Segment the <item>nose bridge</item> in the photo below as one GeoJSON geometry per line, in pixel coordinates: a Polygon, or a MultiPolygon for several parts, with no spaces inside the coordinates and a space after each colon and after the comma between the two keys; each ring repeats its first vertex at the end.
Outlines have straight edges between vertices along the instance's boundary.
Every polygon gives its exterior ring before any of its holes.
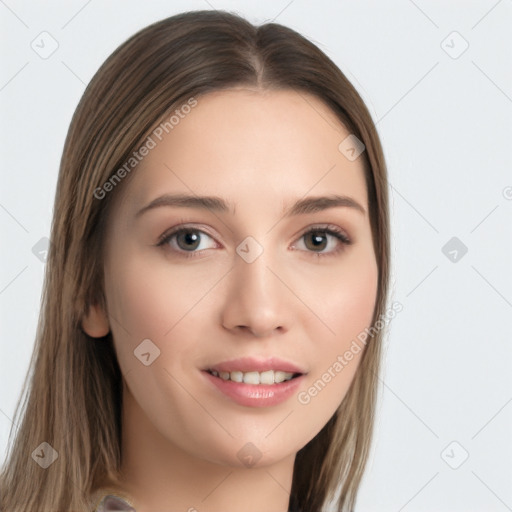
{"type": "Polygon", "coordinates": [[[261,298],[269,298],[274,294],[270,293],[274,283],[271,282],[272,274],[267,267],[273,267],[270,258],[270,251],[266,251],[258,256],[252,261],[248,261],[239,256],[235,259],[234,269],[234,273],[237,278],[237,287],[242,294],[251,295],[256,299],[261,296],[261,298]]]}
{"type": "Polygon", "coordinates": [[[270,245],[270,240],[267,238],[260,237],[261,242],[251,236],[247,236],[236,248],[236,254],[234,260],[234,273],[239,279],[239,285],[244,285],[247,290],[252,289],[252,293],[265,294],[269,292],[268,288],[273,286],[271,280],[272,275],[267,267],[271,267],[275,265],[274,256],[275,252],[270,245]],[[245,280],[245,283],[240,282],[245,280]]]}
{"type": "Polygon", "coordinates": [[[237,248],[227,296],[222,312],[224,326],[229,329],[242,329],[251,331],[255,335],[267,335],[278,329],[284,330],[287,326],[286,307],[283,286],[268,267],[274,269],[276,262],[271,250],[264,247],[254,239],[247,237],[237,248]]]}

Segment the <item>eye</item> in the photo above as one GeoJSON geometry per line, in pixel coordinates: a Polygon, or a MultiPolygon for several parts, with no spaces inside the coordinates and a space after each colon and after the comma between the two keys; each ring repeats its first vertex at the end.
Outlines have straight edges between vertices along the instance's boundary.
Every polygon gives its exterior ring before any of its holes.
{"type": "Polygon", "coordinates": [[[314,253],[317,256],[323,256],[335,254],[344,249],[344,246],[350,245],[352,242],[345,233],[335,226],[330,226],[326,227],[315,227],[303,233],[298,242],[292,247],[301,250],[314,253]]]}
{"type": "Polygon", "coordinates": [[[168,245],[170,249],[176,252],[185,252],[192,253],[207,249],[217,248],[218,244],[214,241],[212,237],[203,231],[192,227],[183,227],[174,230],[163,235],[157,244],[157,246],[161,246],[168,245]]]}

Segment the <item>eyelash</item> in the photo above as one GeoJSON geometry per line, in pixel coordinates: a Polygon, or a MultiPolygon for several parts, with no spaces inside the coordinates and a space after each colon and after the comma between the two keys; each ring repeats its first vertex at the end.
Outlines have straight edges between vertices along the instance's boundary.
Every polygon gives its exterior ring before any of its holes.
{"type": "MultiPolygon", "coordinates": [[[[300,235],[299,240],[308,234],[317,232],[335,237],[341,244],[341,246],[330,252],[323,253],[312,251],[303,251],[310,253],[314,258],[318,258],[338,255],[342,251],[348,246],[352,244],[352,242],[346,234],[334,225],[323,225],[321,226],[313,226],[300,235]]],[[[165,249],[164,245],[168,244],[173,237],[184,232],[195,232],[204,234],[213,239],[211,235],[205,231],[191,226],[180,226],[162,234],[155,246],[165,249]]],[[[181,256],[187,258],[193,258],[195,257],[203,251],[187,251],[172,249],[172,251],[181,256]]]]}

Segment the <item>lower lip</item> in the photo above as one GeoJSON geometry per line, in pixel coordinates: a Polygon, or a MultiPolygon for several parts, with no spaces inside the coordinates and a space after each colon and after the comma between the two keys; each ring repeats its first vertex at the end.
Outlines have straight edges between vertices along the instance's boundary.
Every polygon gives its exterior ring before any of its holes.
{"type": "Polygon", "coordinates": [[[230,380],[224,380],[205,371],[203,371],[207,379],[221,391],[225,395],[240,405],[250,407],[265,407],[274,406],[284,402],[296,393],[298,387],[301,385],[304,375],[299,376],[287,381],[278,384],[268,385],[255,385],[235,382],[230,380]]]}

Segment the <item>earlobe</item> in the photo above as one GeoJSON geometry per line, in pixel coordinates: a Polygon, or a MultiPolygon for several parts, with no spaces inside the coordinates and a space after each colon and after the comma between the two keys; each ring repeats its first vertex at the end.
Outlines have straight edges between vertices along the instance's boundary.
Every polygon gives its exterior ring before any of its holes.
{"type": "Polygon", "coordinates": [[[87,313],[82,317],[82,328],[85,333],[91,337],[96,338],[100,338],[106,336],[110,331],[108,319],[102,307],[96,304],[89,306],[87,313]]]}

